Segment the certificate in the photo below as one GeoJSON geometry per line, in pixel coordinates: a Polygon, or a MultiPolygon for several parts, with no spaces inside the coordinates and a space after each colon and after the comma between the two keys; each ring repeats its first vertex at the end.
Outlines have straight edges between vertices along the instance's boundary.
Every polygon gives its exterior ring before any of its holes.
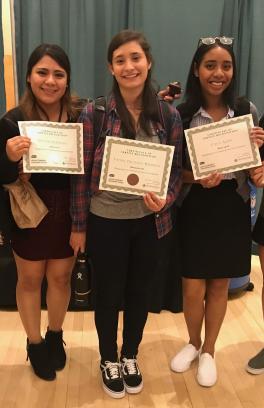
{"type": "Polygon", "coordinates": [[[174,146],[145,142],[115,137],[111,136],[107,136],[105,146],[99,188],[102,190],[106,190],[138,195],[143,195],[147,192],[155,192],[162,200],[166,198],[174,150],[174,146]]]}
{"type": "Polygon", "coordinates": [[[190,158],[194,177],[195,180],[205,177],[214,172],[223,173],[228,173],[261,165],[261,161],[257,145],[250,140],[250,129],[254,126],[251,114],[220,121],[214,123],[185,130],[185,134],[190,158]]]}
{"type": "Polygon", "coordinates": [[[80,123],[67,123],[40,121],[22,121],[18,123],[21,135],[28,136],[31,140],[31,144],[28,153],[23,156],[23,171],[26,173],[55,173],[84,174],[83,157],[83,125],[80,123]]]}

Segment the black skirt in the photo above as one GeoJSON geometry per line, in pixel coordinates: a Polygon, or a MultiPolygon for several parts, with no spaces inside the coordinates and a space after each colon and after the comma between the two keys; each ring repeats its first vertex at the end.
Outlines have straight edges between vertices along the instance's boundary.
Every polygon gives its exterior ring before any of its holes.
{"type": "Polygon", "coordinates": [[[240,195],[236,192],[237,184],[235,180],[227,180],[221,182],[219,186],[209,189],[204,188],[199,184],[193,184],[189,193],[185,199],[180,210],[181,243],[183,263],[183,276],[187,278],[209,279],[212,278],[232,278],[244,276],[250,273],[251,263],[251,228],[250,201],[245,203],[240,195]]]}
{"type": "Polygon", "coordinates": [[[71,219],[69,210],[70,204],[70,190],[68,188],[61,190],[50,190],[38,189],[37,192],[47,207],[49,211],[48,213],[36,228],[18,229],[18,228],[13,232],[11,240],[12,247],[16,254],[24,259],[35,261],[35,260],[54,259],[61,259],[73,256],[73,251],[69,244],[71,228],[71,219]]]}

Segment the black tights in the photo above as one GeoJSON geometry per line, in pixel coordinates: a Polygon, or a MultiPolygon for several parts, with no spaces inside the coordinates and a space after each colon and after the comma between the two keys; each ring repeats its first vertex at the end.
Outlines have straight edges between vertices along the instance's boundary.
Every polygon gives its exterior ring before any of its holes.
{"type": "Polygon", "coordinates": [[[123,335],[123,343],[121,354],[129,358],[137,355],[148,313],[148,293],[150,280],[156,264],[157,246],[158,241],[154,216],[150,215],[140,219],[122,220],[108,219],[89,214],[88,245],[94,269],[95,285],[95,322],[99,339],[99,347],[102,360],[116,361],[118,357],[117,346],[118,311],[123,307],[124,312],[123,335]]]}

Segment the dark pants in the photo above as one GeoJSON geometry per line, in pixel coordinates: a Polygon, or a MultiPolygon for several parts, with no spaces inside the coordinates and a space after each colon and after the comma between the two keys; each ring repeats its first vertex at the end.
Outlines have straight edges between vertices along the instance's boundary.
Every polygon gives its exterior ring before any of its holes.
{"type": "Polygon", "coordinates": [[[94,270],[95,302],[95,322],[99,339],[99,348],[102,360],[116,361],[118,356],[117,349],[117,334],[119,310],[122,306],[124,311],[123,332],[123,343],[121,354],[129,358],[137,355],[148,313],[148,294],[151,277],[156,265],[157,249],[158,241],[154,216],[150,215],[140,219],[124,220],[107,219],[90,214],[88,230],[88,247],[94,270]]]}

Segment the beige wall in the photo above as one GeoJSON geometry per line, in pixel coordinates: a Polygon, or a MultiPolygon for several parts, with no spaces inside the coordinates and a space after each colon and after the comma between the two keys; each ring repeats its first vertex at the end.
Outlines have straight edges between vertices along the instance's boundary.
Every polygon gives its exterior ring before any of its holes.
{"type": "Polygon", "coordinates": [[[12,47],[11,32],[10,13],[10,4],[9,0],[2,0],[2,21],[3,35],[5,54],[8,55],[12,55],[12,47]]]}
{"type": "Polygon", "coordinates": [[[13,65],[12,48],[12,42],[10,12],[10,0],[2,0],[2,27],[3,31],[4,51],[4,74],[5,80],[6,100],[6,104],[7,110],[15,106],[15,94],[13,65]]]}

